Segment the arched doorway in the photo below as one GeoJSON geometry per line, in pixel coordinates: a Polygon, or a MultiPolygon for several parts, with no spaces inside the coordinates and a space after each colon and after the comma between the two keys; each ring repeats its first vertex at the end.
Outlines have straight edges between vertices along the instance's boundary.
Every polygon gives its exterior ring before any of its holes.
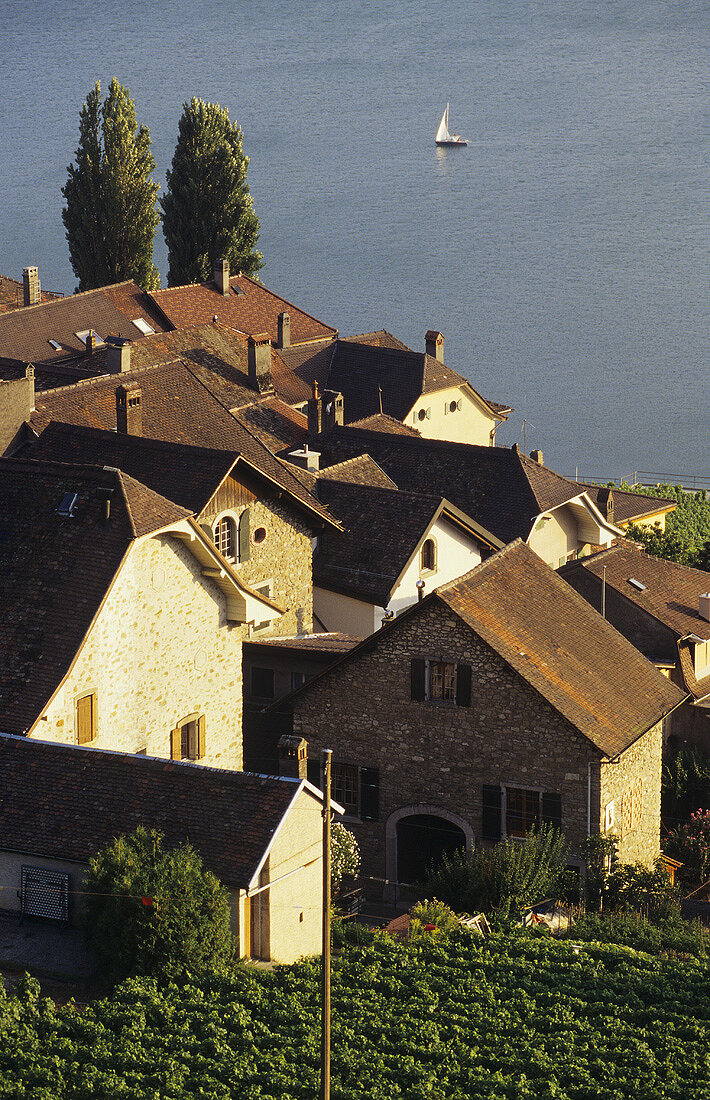
{"type": "Polygon", "coordinates": [[[391,814],[386,823],[386,884],[383,896],[385,900],[396,901],[399,895],[396,882],[413,882],[423,878],[429,863],[447,852],[463,849],[470,851],[474,846],[473,830],[468,822],[454,813],[432,804],[416,804],[403,807],[391,814]]]}

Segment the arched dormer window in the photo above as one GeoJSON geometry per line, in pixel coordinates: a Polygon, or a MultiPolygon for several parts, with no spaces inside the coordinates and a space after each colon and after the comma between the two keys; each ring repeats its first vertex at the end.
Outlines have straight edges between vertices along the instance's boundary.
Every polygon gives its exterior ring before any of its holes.
{"type": "Polygon", "coordinates": [[[437,567],[437,550],[436,541],[432,538],[427,538],[423,544],[421,550],[420,563],[422,572],[427,571],[435,571],[437,567]]]}
{"type": "Polygon", "coordinates": [[[224,557],[229,561],[235,560],[236,533],[236,525],[233,519],[228,516],[224,516],[215,524],[214,531],[213,540],[217,548],[224,557]]]}

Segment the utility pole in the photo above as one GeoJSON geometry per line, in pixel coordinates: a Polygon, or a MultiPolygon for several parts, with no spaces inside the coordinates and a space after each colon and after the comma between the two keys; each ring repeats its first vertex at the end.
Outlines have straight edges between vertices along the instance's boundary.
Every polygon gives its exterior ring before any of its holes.
{"type": "Polygon", "coordinates": [[[601,603],[601,614],[604,619],[606,616],[606,566],[602,566],[601,603]]]}
{"type": "Polygon", "coordinates": [[[324,749],[323,754],[323,881],[322,944],[322,1023],[321,1046],[321,1083],[320,1100],[330,1100],[331,993],[330,979],[331,961],[331,936],[330,919],[331,897],[331,852],[330,848],[331,822],[330,806],[331,798],[331,773],[332,749],[324,749]]]}

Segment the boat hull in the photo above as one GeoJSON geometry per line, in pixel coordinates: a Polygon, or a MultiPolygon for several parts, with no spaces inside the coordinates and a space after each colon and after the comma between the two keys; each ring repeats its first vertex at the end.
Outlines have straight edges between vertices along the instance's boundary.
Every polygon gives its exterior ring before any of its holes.
{"type": "Polygon", "coordinates": [[[467,146],[468,142],[469,141],[461,139],[457,140],[449,139],[451,140],[438,140],[434,143],[438,146],[443,146],[447,147],[456,146],[467,146]]]}

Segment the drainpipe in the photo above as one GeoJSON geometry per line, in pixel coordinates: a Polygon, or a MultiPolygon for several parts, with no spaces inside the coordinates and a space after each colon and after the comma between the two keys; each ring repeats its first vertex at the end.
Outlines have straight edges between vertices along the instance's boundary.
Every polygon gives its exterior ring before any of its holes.
{"type": "Polygon", "coordinates": [[[587,797],[587,837],[591,837],[591,761],[588,761],[587,797]]]}

